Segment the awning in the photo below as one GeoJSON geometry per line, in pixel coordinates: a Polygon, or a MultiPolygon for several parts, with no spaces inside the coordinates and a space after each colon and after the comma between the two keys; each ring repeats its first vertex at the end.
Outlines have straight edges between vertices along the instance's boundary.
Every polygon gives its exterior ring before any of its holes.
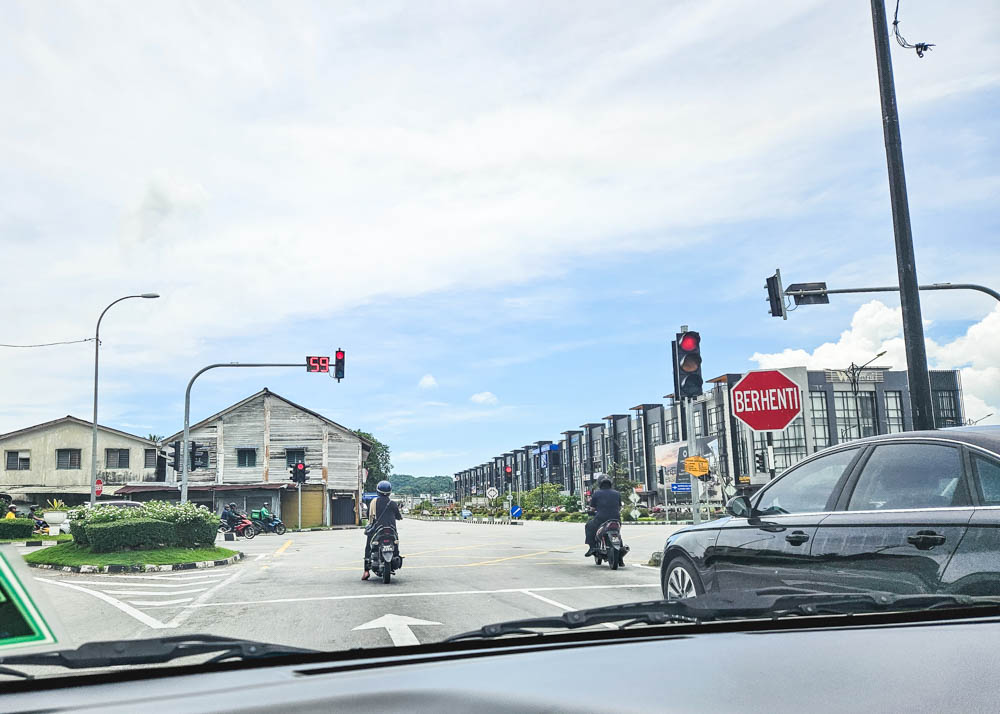
{"type": "Polygon", "coordinates": [[[91,486],[67,486],[63,487],[43,486],[24,486],[13,488],[4,488],[0,485],[0,491],[8,494],[12,496],[20,496],[30,494],[90,494],[91,490],[91,486]]]}
{"type": "MultiPolygon", "coordinates": [[[[235,491],[240,490],[277,490],[289,488],[291,484],[281,483],[271,483],[264,482],[251,484],[213,484],[205,485],[201,484],[188,486],[188,492],[194,492],[235,491]]],[[[158,485],[126,485],[117,490],[116,495],[124,494],[169,491],[174,492],[179,491],[179,486],[162,484],[158,485]]]]}

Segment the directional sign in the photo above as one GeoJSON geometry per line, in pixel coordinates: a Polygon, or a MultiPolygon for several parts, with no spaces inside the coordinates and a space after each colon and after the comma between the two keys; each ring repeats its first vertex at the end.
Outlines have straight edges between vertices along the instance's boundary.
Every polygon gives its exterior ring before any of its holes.
{"type": "Polygon", "coordinates": [[[709,461],[703,457],[695,456],[684,460],[685,471],[693,476],[701,476],[709,473],[709,461]]]}
{"type": "Polygon", "coordinates": [[[678,493],[691,493],[691,483],[671,483],[671,492],[678,493]]]}
{"type": "Polygon", "coordinates": [[[520,518],[522,514],[522,507],[517,505],[510,508],[510,513],[512,518],[520,518]]]}
{"type": "Polygon", "coordinates": [[[103,483],[102,479],[96,479],[96,486],[95,493],[98,497],[102,495],[103,491],[103,483]]]}
{"type": "Polygon", "coordinates": [[[498,488],[490,486],[486,491],[487,498],[492,499],[496,499],[499,494],[498,488]]]}
{"type": "Polygon", "coordinates": [[[641,513],[638,509],[634,508],[630,511],[631,518],[636,519],[640,517],[641,513]]]}
{"type": "Polygon", "coordinates": [[[734,415],[754,431],[779,431],[784,429],[802,412],[800,387],[779,370],[761,370],[750,372],[737,382],[731,390],[732,411],[734,415]]]}
{"type": "Polygon", "coordinates": [[[438,625],[442,623],[393,614],[386,614],[376,619],[353,628],[354,631],[361,630],[385,628],[394,646],[418,645],[419,641],[409,627],[416,625],[438,625]]]}
{"type": "Polygon", "coordinates": [[[638,502],[641,498],[634,492],[629,494],[629,498],[630,502],[634,504],[638,502]]]}

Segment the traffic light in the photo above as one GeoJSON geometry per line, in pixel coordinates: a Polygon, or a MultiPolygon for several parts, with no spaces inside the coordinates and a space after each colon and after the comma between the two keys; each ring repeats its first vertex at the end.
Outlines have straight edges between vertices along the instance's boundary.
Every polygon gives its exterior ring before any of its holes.
{"type": "Polygon", "coordinates": [[[334,377],[339,381],[344,378],[345,368],[345,354],[344,350],[338,348],[335,353],[334,377]]]}
{"type": "Polygon", "coordinates": [[[782,288],[780,270],[777,269],[773,276],[766,278],[765,288],[768,294],[769,310],[771,316],[787,319],[787,316],[782,288]]]}
{"type": "Polygon", "coordinates": [[[170,443],[171,449],[171,458],[167,465],[176,472],[182,471],[181,441],[175,441],[170,443]]]}
{"type": "Polygon", "coordinates": [[[291,481],[298,483],[304,483],[308,480],[309,469],[304,463],[299,462],[290,467],[291,481]]]}
{"type": "Polygon", "coordinates": [[[199,457],[199,451],[204,445],[191,441],[189,444],[189,471],[195,471],[198,467],[200,462],[199,457]]]}
{"type": "Polygon", "coordinates": [[[702,360],[700,352],[701,339],[699,332],[689,331],[676,334],[674,355],[677,384],[677,391],[675,396],[679,399],[684,398],[693,398],[701,395],[703,382],[702,371],[702,360]]]}
{"type": "Polygon", "coordinates": [[[504,470],[504,478],[506,483],[509,484],[512,482],[513,474],[513,467],[510,465],[505,465],[504,470]]]}
{"type": "Polygon", "coordinates": [[[767,456],[765,452],[761,451],[755,454],[755,460],[756,472],[761,473],[769,471],[767,463],[767,456]]]}

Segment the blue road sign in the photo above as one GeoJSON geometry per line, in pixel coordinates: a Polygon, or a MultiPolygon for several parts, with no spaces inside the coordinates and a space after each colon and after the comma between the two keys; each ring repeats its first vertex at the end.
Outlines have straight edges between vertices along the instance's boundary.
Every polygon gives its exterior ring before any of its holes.
{"type": "Polygon", "coordinates": [[[512,518],[519,518],[522,514],[522,510],[521,506],[516,505],[511,508],[510,512],[512,518]]]}
{"type": "Polygon", "coordinates": [[[377,492],[363,492],[363,501],[368,501],[377,498],[378,494],[377,492]]]}
{"type": "Polygon", "coordinates": [[[691,483],[671,483],[671,492],[680,493],[691,493],[691,483]]]}

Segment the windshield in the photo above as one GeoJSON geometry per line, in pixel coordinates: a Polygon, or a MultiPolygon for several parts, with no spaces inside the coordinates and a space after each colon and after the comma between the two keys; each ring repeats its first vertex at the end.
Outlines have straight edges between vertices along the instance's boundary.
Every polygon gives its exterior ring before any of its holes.
{"type": "MultiPolygon", "coordinates": [[[[6,2],[0,11],[2,334],[0,346],[0,541],[62,650],[88,643],[177,637],[155,652],[87,650],[86,669],[168,665],[175,653],[197,658],[273,655],[427,645],[497,624],[624,604],[642,627],[723,618],[800,617],[819,600],[772,603],[779,593],[837,594],[836,610],[971,608],[1000,589],[1000,241],[996,241],[998,175],[996,4],[983,1],[961,14],[914,0],[874,25],[868,4],[772,3],[373,4],[316,2],[215,4],[6,2]],[[722,596],[696,610],[660,610],[648,603],[722,596]],[[720,614],[737,592],[741,609],[720,614]]],[[[64,661],[21,663],[34,675],[66,674],[64,661]]],[[[0,659],[12,667],[26,643],[0,644],[0,659]]],[[[609,632],[623,623],[603,613],[585,624],[609,632]]]]}

